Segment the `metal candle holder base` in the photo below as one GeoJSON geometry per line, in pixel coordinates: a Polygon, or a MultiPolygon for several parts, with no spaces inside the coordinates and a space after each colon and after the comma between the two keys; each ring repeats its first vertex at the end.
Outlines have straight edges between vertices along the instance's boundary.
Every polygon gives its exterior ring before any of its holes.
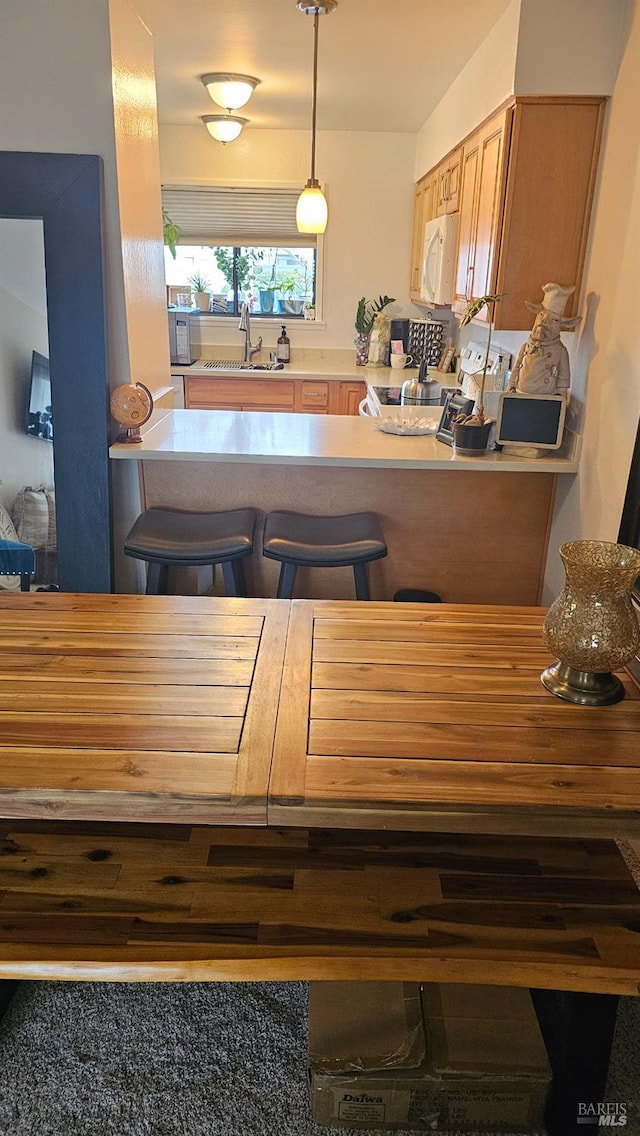
{"type": "Polygon", "coordinates": [[[594,706],[610,705],[624,699],[625,691],[622,682],[611,672],[594,673],[580,670],[559,662],[545,670],[540,677],[545,687],[555,695],[565,700],[579,705],[594,706]]]}

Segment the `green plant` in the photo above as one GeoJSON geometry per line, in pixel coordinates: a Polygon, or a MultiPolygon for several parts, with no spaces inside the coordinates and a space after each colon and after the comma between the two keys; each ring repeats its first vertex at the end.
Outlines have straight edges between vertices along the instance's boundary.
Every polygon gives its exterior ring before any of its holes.
{"type": "Polygon", "coordinates": [[[254,278],[259,290],[264,291],[270,291],[275,290],[277,282],[276,271],[276,266],[275,262],[261,265],[255,273],[254,278]]]}
{"type": "Polygon", "coordinates": [[[291,299],[296,292],[300,293],[304,290],[301,288],[302,278],[299,273],[295,272],[283,276],[278,282],[275,290],[281,292],[283,296],[291,299]]]}
{"type": "Polygon", "coordinates": [[[465,425],[482,425],[485,421],[485,412],[483,403],[489,359],[495,312],[495,304],[500,300],[501,296],[488,294],[474,300],[464,309],[460,321],[460,330],[464,327],[486,307],[488,314],[488,336],[483,366],[482,370],[475,373],[473,377],[479,387],[479,396],[473,414],[459,420],[465,425]],[[479,381],[477,375],[481,376],[479,381]]]}
{"type": "Polygon", "coordinates": [[[188,278],[188,283],[195,292],[207,292],[211,287],[210,282],[197,272],[188,278]]]}
{"type": "Polygon", "coordinates": [[[163,230],[163,237],[164,243],[168,248],[174,260],[176,257],[176,247],[180,237],[181,231],[180,227],[173,222],[165,209],[162,210],[163,230]]]}
{"type": "MultiPolygon", "coordinates": [[[[238,284],[238,290],[242,291],[249,287],[253,279],[256,261],[261,260],[264,254],[258,249],[245,254],[239,254],[235,259],[235,266],[238,284]]],[[[233,251],[221,246],[214,249],[214,255],[217,266],[224,276],[230,291],[234,289],[234,258],[233,251]]]]}
{"type": "Polygon", "coordinates": [[[364,296],[359,300],[356,313],[355,326],[357,333],[369,335],[373,327],[375,316],[386,307],[395,302],[395,298],[391,298],[385,294],[374,301],[367,301],[364,296]]]}

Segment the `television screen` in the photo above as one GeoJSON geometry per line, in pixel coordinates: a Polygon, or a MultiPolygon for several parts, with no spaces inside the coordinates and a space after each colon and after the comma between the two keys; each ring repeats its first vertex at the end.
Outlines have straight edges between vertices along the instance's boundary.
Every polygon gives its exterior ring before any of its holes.
{"type": "Polygon", "coordinates": [[[27,419],[27,434],[53,442],[53,427],[51,397],[51,387],[49,359],[34,350],[32,354],[29,405],[27,419]]]}

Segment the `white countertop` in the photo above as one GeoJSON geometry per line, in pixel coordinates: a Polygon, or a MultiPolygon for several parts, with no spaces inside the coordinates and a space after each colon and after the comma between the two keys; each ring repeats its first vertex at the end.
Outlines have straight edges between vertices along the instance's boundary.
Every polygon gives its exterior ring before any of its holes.
{"type": "Polygon", "coordinates": [[[110,448],[110,457],[119,460],[141,459],[318,466],[412,468],[458,470],[575,473],[579,467],[576,460],[556,456],[537,459],[518,458],[496,453],[477,457],[454,456],[451,448],[436,440],[434,436],[401,436],[386,434],[376,428],[375,419],[352,416],[209,410],[172,410],[145,434],[142,442],[137,444],[114,443],[110,448]]]}
{"type": "MultiPolygon", "coordinates": [[[[182,365],[171,365],[171,376],[215,377],[253,380],[316,379],[334,381],[358,381],[383,386],[399,386],[406,378],[416,378],[419,370],[413,367],[397,370],[388,366],[378,367],[358,367],[353,363],[337,363],[325,360],[309,363],[296,364],[295,360],[290,364],[285,364],[282,370],[258,370],[216,369],[202,366],[200,360],[190,366],[182,365]]],[[[455,381],[455,376],[451,375],[451,379],[455,381]]]]}

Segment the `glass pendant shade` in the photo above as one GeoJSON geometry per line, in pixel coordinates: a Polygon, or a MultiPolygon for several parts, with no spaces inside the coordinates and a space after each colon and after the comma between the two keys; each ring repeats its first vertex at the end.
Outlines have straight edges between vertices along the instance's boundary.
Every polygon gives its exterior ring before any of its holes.
{"type": "Polygon", "coordinates": [[[200,77],[212,100],[221,107],[229,111],[238,109],[246,104],[260,81],[252,76],[230,73],[209,73],[200,77]]]}
{"type": "Polygon", "coordinates": [[[224,115],[209,115],[201,116],[209,132],[213,138],[223,143],[231,142],[237,138],[248,121],[247,119],[231,115],[224,115]]]}
{"type": "Polygon", "coordinates": [[[328,209],[325,197],[318,183],[309,179],[297,202],[296,209],[296,223],[298,231],[302,233],[320,234],[325,232],[328,218],[328,209]]]}

